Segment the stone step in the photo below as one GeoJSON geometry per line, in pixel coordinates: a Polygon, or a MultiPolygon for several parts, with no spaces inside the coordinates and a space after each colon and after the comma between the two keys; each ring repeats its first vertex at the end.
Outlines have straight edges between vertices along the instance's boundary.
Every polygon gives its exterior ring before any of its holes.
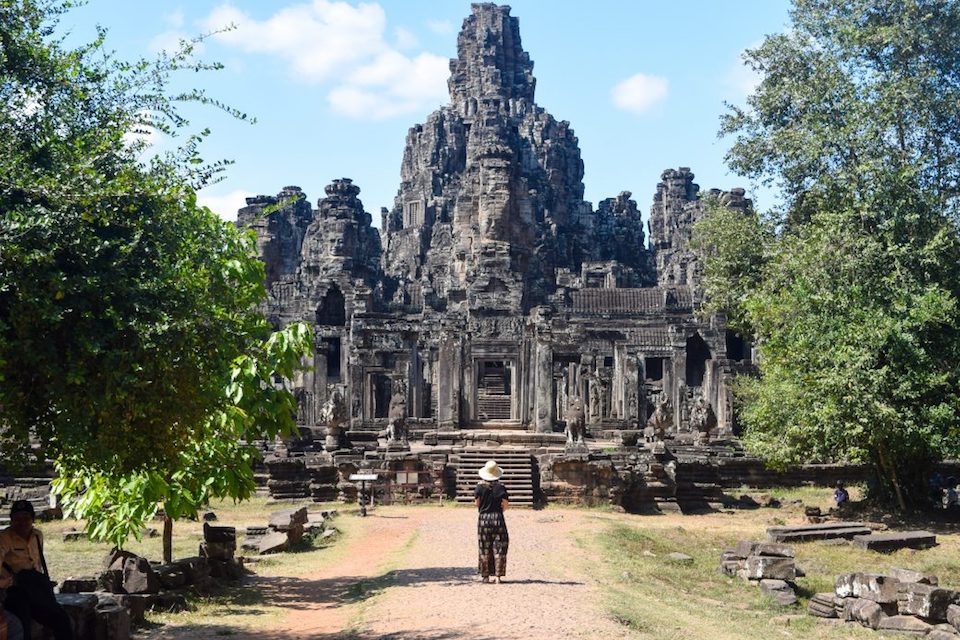
{"type": "Polygon", "coordinates": [[[472,503],[475,488],[480,479],[477,473],[489,460],[496,460],[504,471],[501,481],[510,495],[511,504],[519,506],[532,506],[534,494],[534,475],[532,458],[527,450],[500,448],[494,449],[468,448],[451,457],[451,463],[456,467],[456,501],[460,503],[472,503]]]}
{"type": "Polygon", "coordinates": [[[871,529],[861,522],[838,522],[794,527],[775,527],[767,529],[768,539],[772,542],[800,542],[814,540],[836,539],[840,538],[851,539],[859,535],[868,535],[872,533],[871,529]]]}
{"type": "Polygon", "coordinates": [[[859,548],[883,552],[889,552],[904,548],[919,549],[926,549],[937,545],[936,536],[928,531],[907,531],[902,532],[862,535],[853,536],[853,545],[859,548]]]}

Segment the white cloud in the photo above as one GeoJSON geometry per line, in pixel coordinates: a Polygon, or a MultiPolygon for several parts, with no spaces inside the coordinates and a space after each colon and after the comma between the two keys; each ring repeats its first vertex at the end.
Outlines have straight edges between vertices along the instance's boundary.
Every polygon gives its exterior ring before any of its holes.
{"type": "Polygon", "coordinates": [[[669,84],[666,78],[641,73],[633,75],[617,84],[611,91],[611,98],[614,105],[619,109],[639,115],[645,113],[652,107],[666,98],[669,92],[669,84]]]}
{"type": "Polygon", "coordinates": [[[397,48],[402,49],[408,49],[416,47],[419,43],[417,37],[409,30],[403,27],[398,27],[394,29],[394,38],[397,48]]]}
{"type": "Polygon", "coordinates": [[[216,7],[204,20],[204,28],[209,31],[233,24],[236,29],[216,34],[213,39],[247,53],[274,56],[286,62],[293,77],[301,81],[318,84],[329,84],[328,102],[335,111],[352,117],[380,119],[431,108],[445,101],[448,60],[428,53],[408,56],[399,50],[416,47],[416,37],[402,26],[393,30],[394,47],[386,41],[387,21],[383,8],[377,3],[362,3],[355,6],[339,0],[313,0],[308,3],[291,5],[263,20],[257,20],[228,2],[216,7]]]}
{"type": "MultiPolygon", "coordinates": [[[[172,53],[178,50],[181,45],[181,41],[189,40],[198,34],[188,34],[184,29],[185,19],[182,10],[177,10],[164,16],[163,21],[168,28],[151,39],[148,45],[148,49],[154,53],[159,53],[165,51],[172,53]]],[[[202,53],[203,49],[202,43],[197,43],[194,48],[195,53],[202,53]]]]}
{"type": "Polygon", "coordinates": [[[238,210],[246,206],[246,198],[256,195],[251,192],[237,189],[227,193],[214,195],[202,191],[198,196],[198,203],[209,208],[225,220],[232,221],[236,221],[238,210]]]}
{"type": "Polygon", "coordinates": [[[292,71],[310,81],[321,82],[339,74],[345,65],[353,65],[388,48],[383,39],[386,17],[381,6],[374,4],[362,4],[354,7],[344,2],[332,2],[325,0],[315,0],[309,4],[299,4],[286,7],[264,21],[258,21],[228,3],[216,7],[204,21],[206,28],[212,30],[231,24],[236,25],[236,29],[218,34],[213,38],[249,53],[265,53],[275,55],[291,63],[292,71]]]}
{"type": "Polygon", "coordinates": [[[454,26],[450,21],[444,20],[430,20],[425,24],[430,31],[439,35],[449,35],[455,32],[454,26]]]}

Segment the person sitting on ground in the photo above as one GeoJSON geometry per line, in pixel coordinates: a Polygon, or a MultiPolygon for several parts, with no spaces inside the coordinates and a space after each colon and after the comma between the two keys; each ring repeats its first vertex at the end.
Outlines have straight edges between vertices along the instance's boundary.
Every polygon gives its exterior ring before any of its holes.
{"type": "Polygon", "coordinates": [[[836,487],[834,494],[834,499],[838,509],[842,509],[849,505],[849,495],[842,482],[838,481],[836,487]]]}
{"type": "Polygon", "coordinates": [[[18,618],[23,628],[23,640],[31,640],[31,627],[34,620],[52,631],[55,640],[73,640],[73,632],[69,617],[61,606],[56,602],[43,553],[43,541],[41,532],[34,527],[35,515],[33,506],[29,501],[19,500],[13,503],[10,513],[10,526],[0,532],[0,587],[6,587],[7,591],[4,608],[18,618]]]}

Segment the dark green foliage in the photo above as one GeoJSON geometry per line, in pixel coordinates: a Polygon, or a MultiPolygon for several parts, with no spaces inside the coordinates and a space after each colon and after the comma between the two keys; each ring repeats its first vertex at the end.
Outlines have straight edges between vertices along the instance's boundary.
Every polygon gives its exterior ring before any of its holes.
{"type": "Polygon", "coordinates": [[[0,0],[0,409],[0,431],[6,465],[26,450],[29,434],[39,437],[44,455],[56,458],[61,475],[59,485],[77,513],[91,518],[92,533],[119,543],[163,502],[174,516],[191,513],[209,496],[247,497],[252,489],[251,452],[239,440],[273,436],[291,428],[295,404],[290,392],[273,388],[274,375],[291,377],[311,343],[308,329],[298,325],[274,336],[256,308],[265,298],[263,267],[256,257],[253,237],[197,204],[194,189],[213,180],[226,163],[205,164],[197,149],[206,132],[187,136],[175,150],[143,161],[144,135],[159,131],[175,143],[188,123],[177,110],[185,100],[223,107],[199,92],[168,97],[171,76],[179,71],[217,68],[195,62],[189,42],[176,55],[131,64],[113,59],[104,46],[104,33],[92,44],[70,49],[57,39],[57,20],[71,5],[51,0],[0,0]],[[99,525],[111,510],[120,513],[111,525],[99,525]]]}
{"type": "Polygon", "coordinates": [[[724,120],[722,133],[737,135],[728,158],[733,167],[753,177],[779,183],[786,197],[785,207],[768,225],[726,210],[713,213],[698,229],[698,242],[707,252],[707,292],[717,306],[728,310],[738,326],[751,332],[759,349],[760,378],[740,380],[738,391],[747,445],[777,465],[821,461],[862,461],[875,465],[878,479],[873,495],[895,499],[902,508],[925,497],[924,473],[934,459],[960,454],[960,239],[957,228],[960,125],[956,117],[960,88],[960,3],[922,0],[858,0],[854,2],[796,0],[791,32],[769,37],[745,58],[763,77],[746,109],[734,109],[724,120]],[[744,238],[761,238],[756,250],[743,253],[744,238]],[[737,233],[722,231],[732,216],[737,233]]]}

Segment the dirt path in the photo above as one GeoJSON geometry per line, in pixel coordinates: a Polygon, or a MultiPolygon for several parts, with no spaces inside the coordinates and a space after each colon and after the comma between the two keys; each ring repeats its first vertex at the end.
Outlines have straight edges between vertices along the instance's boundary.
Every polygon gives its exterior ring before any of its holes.
{"type": "Polygon", "coordinates": [[[379,509],[358,528],[358,534],[344,543],[351,545],[345,560],[317,574],[298,579],[270,580],[270,595],[290,611],[275,628],[248,637],[296,639],[337,638],[416,640],[464,639],[631,638],[630,631],[610,620],[602,611],[595,575],[585,551],[577,546],[574,536],[600,527],[602,522],[588,512],[552,509],[548,512],[517,510],[507,513],[511,544],[505,585],[478,583],[475,567],[475,512],[461,508],[379,509]]]}

